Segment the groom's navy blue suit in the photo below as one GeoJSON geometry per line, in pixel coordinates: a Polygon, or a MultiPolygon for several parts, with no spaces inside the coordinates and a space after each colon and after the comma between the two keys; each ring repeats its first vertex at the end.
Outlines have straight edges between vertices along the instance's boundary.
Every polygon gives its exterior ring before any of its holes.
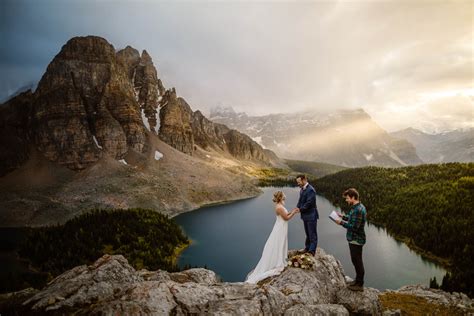
{"type": "Polygon", "coordinates": [[[301,188],[300,195],[297,206],[300,210],[301,218],[303,220],[306,237],[305,246],[305,251],[315,252],[317,247],[318,240],[317,229],[317,221],[319,218],[319,216],[316,204],[316,192],[314,188],[309,184],[308,184],[305,189],[301,188]]]}

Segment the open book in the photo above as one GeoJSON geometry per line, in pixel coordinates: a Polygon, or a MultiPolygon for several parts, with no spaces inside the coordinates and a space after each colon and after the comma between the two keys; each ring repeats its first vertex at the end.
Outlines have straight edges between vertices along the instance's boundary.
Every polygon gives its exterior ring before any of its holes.
{"type": "Polygon", "coordinates": [[[329,218],[335,222],[338,220],[342,220],[342,218],[334,211],[333,210],[329,216],[329,218]]]}

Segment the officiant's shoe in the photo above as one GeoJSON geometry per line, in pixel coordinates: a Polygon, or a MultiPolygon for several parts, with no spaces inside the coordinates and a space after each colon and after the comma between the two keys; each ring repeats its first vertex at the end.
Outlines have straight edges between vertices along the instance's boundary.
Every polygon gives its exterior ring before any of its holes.
{"type": "Polygon", "coordinates": [[[353,291],[363,291],[363,285],[359,284],[360,283],[356,283],[353,285],[349,285],[348,288],[349,289],[353,291]]]}
{"type": "Polygon", "coordinates": [[[357,281],[354,280],[348,283],[347,282],[347,286],[352,286],[357,284],[357,281]]]}

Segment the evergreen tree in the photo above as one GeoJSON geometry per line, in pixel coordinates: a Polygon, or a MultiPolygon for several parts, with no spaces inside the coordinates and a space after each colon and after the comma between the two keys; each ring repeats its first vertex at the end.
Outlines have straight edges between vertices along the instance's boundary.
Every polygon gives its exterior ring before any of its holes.
{"type": "Polygon", "coordinates": [[[437,282],[436,278],[435,276],[432,280],[430,277],[430,280],[429,287],[435,289],[439,289],[439,286],[437,282]]]}

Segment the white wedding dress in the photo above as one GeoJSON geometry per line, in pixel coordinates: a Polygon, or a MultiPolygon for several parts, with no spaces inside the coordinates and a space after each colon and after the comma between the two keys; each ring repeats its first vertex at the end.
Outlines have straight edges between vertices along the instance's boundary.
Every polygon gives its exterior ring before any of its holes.
{"type": "MultiPolygon", "coordinates": [[[[268,277],[281,273],[287,264],[288,246],[288,222],[279,215],[277,215],[274,226],[265,244],[261,258],[254,270],[251,271],[247,276],[245,282],[250,283],[255,283],[268,277]]],[[[284,208],[287,213],[289,212],[284,208]]]]}

